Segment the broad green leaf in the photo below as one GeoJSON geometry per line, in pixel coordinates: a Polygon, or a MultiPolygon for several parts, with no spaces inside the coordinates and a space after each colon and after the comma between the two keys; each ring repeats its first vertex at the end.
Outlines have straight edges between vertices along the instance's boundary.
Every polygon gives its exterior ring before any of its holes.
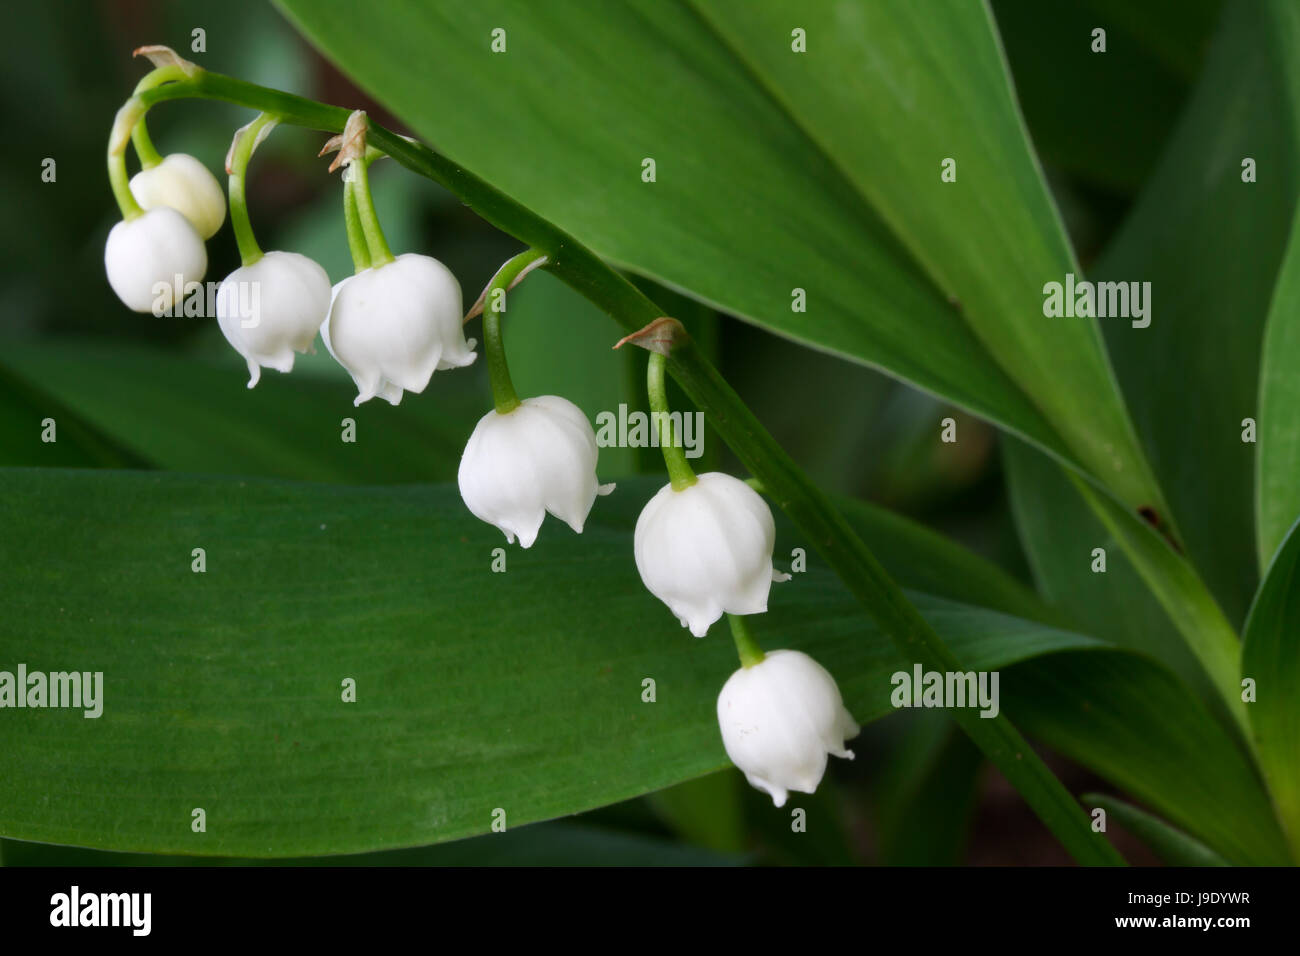
{"type": "MultiPolygon", "coordinates": [[[[436,378],[424,396],[408,396],[397,409],[377,402],[354,409],[350,383],[307,375],[268,377],[253,391],[243,388],[242,364],[232,352],[219,360],[178,356],[147,348],[79,343],[72,345],[12,348],[3,359],[33,384],[14,379],[9,395],[29,397],[0,427],[14,428],[12,443],[0,444],[16,465],[37,466],[107,464],[195,472],[233,472],[251,476],[356,482],[398,482],[454,478],[462,447],[475,421],[491,404],[485,383],[467,375],[436,378]],[[59,411],[66,400],[104,433],[98,441],[119,443],[125,450],[105,462],[79,453],[75,460],[52,457],[73,448],[81,420],[59,411]],[[63,444],[40,443],[40,421],[48,414],[58,418],[63,444]],[[342,442],[342,418],[355,419],[357,442],[342,442]]],[[[603,324],[586,303],[552,277],[540,272],[512,294],[506,346],[515,357],[513,375],[523,395],[559,391],[594,417],[634,399],[619,362],[598,362],[609,349],[603,324]],[[558,375],[558,342],[549,336],[576,337],[566,351],[584,372],[558,375]]],[[[917,523],[870,504],[841,497],[839,503],[848,520],[906,588],[1051,624],[1062,623],[1030,590],[992,564],[917,523]]],[[[634,467],[632,449],[604,448],[600,460],[601,477],[622,477],[634,467]]]]}
{"type": "MultiPolygon", "coordinates": [[[[436,374],[423,395],[408,395],[396,409],[378,401],[354,408],[355,387],[317,341],[319,365],[300,355],[292,375],[266,374],[256,389],[247,390],[243,363],[222,339],[210,354],[182,355],[142,346],[72,340],[54,345],[13,344],[0,357],[0,384],[17,408],[0,426],[0,447],[12,456],[11,465],[52,466],[93,463],[67,457],[78,432],[71,410],[122,449],[108,464],[198,472],[222,472],[313,480],[385,482],[453,480],[464,444],[478,418],[492,406],[483,370],[436,374]],[[40,421],[55,416],[63,445],[41,445],[40,421]],[[343,442],[344,418],[354,420],[356,442],[343,442]]],[[[614,327],[581,297],[546,273],[538,273],[513,293],[505,337],[520,394],[561,394],[584,409],[593,421],[602,410],[617,414],[620,402],[635,405],[621,356],[611,353],[614,327]]],[[[633,471],[633,449],[602,448],[601,477],[617,477],[633,471]]]]}
{"type": "Polygon", "coordinates": [[[1300,530],[1299,522],[1291,530],[1266,573],[1246,624],[1242,676],[1254,681],[1256,699],[1248,708],[1259,757],[1277,812],[1288,834],[1293,856],[1300,862],[1300,530]]]}
{"type": "Polygon", "coordinates": [[[235,473],[301,479],[361,482],[452,480],[473,423],[491,404],[485,385],[472,376],[435,378],[422,396],[409,396],[396,408],[376,401],[354,408],[355,388],[348,382],[302,375],[266,375],[256,389],[246,389],[247,375],[242,360],[231,350],[219,360],[190,359],[150,348],[78,342],[49,346],[12,347],[0,359],[14,378],[51,395],[139,460],[167,470],[235,473]],[[344,442],[345,418],[355,422],[355,442],[344,442]]]}
{"type": "MultiPolygon", "coordinates": [[[[690,640],[635,575],[627,524],[659,483],[632,480],[598,504],[581,538],[550,521],[533,550],[510,549],[504,575],[489,569],[501,535],[467,515],[454,488],[419,486],[364,488],[153,474],[18,469],[0,472],[1,597],[8,616],[0,641],[0,667],[105,672],[104,712],[97,720],[69,710],[8,710],[0,756],[0,832],[9,837],[129,851],[258,857],[336,854],[433,843],[488,831],[497,807],[516,825],[583,810],[661,788],[726,766],[713,711],[718,688],[737,665],[727,640],[690,640]],[[207,810],[207,833],[189,830],[194,807],[207,810]],[[190,570],[195,547],[206,549],[206,573],[190,570]],[[343,679],[356,680],[357,702],[341,701],[343,679]],[[656,703],[641,701],[646,677],[656,680],[656,703]]],[[[1193,830],[1246,855],[1262,822],[1236,819],[1264,800],[1222,734],[1159,669],[1079,635],[918,595],[920,609],[970,668],[997,669],[1045,653],[1040,674],[1003,681],[1002,694],[1040,728],[1044,742],[1139,788],[1135,792],[1193,830]],[[1074,659],[1116,658],[1097,681],[1074,659]]],[[[892,712],[890,675],[905,665],[832,575],[814,567],[777,591],[757,633],[766,645],[804,648],[835,674],[856,717],[865,722],[892,712]]]]}
{"type": "Polygon", "coordinates": [[[1254,767],[1227,730],[1190,697],[1184,685],[1150,659],[1127,652],[1103,649],[1049,655],[1016,666],[1014,681],[1004,681],[1001,691],[1004,709],[1025,733],[1093,770],[1202,841],[1234,864],[1286,864],[1285,841],[1254,767]]]}
{"type": "Polygon", "coordinates": [[[26,382],[0,365],[0,465],[38,467],[144,467],[146,462],[73,412],[68,406],[45,391],[26,382]]]}
{"type": "MultiPolygon", "coordinates": [[[[1206,672],[1174,626],[1170,615],[1126,550],[1120,538],[1087,503],[1076,486],[1058,465],[1024,444],[1009,440],[1003,443],[1003,455],[1015,519],[1041,595],[1066,614],[1066,625],[1114,643],[1155,656],[1218,710],[1221,695],[1215,692],[1206,672]]],[[[1160,549],[1161,545],[1130,528],[1130,540],[1149,543],[1157,558],[1164,558],[1176,580],[1187,580],[1160,549]]],[[[1198,593],[1194,588],[1187,596],[1170,595],[1175,608],[1187,609],[1198,593]]],[[[1194,620],[1185,623],[1199,632],[1201,626],[1194,620]]]]}
{"type": "MultiPolygon", "coordinates": [[[[713,710],[718,688],[736,666],[729,640],[691,640],[637,579],[626,525],[659,482],[631,482],[596,508],[582,537],[550,522],[533,550],[510,550],[506,574],[492,573],[492,553],[503,537],[465,512],[454,488],[397,487],[365,489],[161,475],[17,470],[2,473],[0,521],[7,530],[3,599],[8,614],[0,655],[6,669],[104,671],[104,715],[94,720],[68,710],[7,710],[7,742],[0,750],[0,833],[20,838],[140,851],[257,857],[350,852],[435,842],[486,831],[498,806],[515,825],[577,811],[660,788],[725,765],[713,710]],[[189,830],[192,808],[206,809],[209,829],[200,838],[189,830]],[[344,678],[356,680],[357,703],[339,700],[344,678]],[[205,548],[206,573],[191,572],[191,552],[205,548]],[[656,703],[641,701],[646,677],[657,681],[656,703]],[[13,541],[30,542],[20,561],[13,541]]],[[[887,714],[894,645],[863,622],[855,604],[830,574],[813,569],[773,600],[776,610],[759,630],[770,646],[804,647],[837,675],[860,720],[887,714]]],[[[932,600],[929,616],[975,667],[997,666],[1044,649],[1092,645],[1088,639],[932,600]]]]}
{"type": "Polygon", "coordinates": [[[353,0],[285,0],[281,5],[309,38],[432,145],[609,259],[790,337],[876,366],[1001,424],[1102,477],[1134,507],[1159,498],[1136,446],[1091,322],[1047,322],[1042,315],[1042,282],[1075,268],[1023,132],[992,23],[983,5],[950,3],[940,18],[901,1],[850,8],[847,22],[829,23],[830,6],[800,12],[809,27],[809,54],[792,53],[789,17],[755,2],[726,17],[717,5],[644,1],[601,6],[598,19],[587,4],[453,3],[378,6],[353,0]],[[940,183],[940,160],[959,157],[958,183],[940,183]],[[491,30],[506,29],[507,53],[491,52],[491,30]],[[807,312],[791,310],[796,288],[807,294],[807,312]],[[656,162],[653,182],[641,179],[646,159],[656,162]],[[791,69],[803,70],[804,85],[787,81],[791,69]]]}
{"type": "Polygon", "coordinates": [[[1300,214],[1298,210],[1268,317],[1262,360],[1258,420],[1258,457],[1256,473],[1256,523],[1259,568],[1267,568],[1289,530],[1300,515],[1300,413],[1300,308],[1300,214]]]}
{"type": "Polygon", "coordinates": [[[1149,526],[1075,478],[1074,484],[1111,534],[1119,541],[1152,594],[1160,601],[1174,625],[1184,637],[1191,652],[1203,665],[1207,675],[1238,727],[1245,730],[1245,718],[1236,677],[1241,655],[1240,640],[1218,606],[1185,560],[1149,526]]]}
{"type": "Polygon", "coordinates": [[[1083,794],[1080,798],[1086,807],[1099,807],[1105,810],[1109,817],[1117,821],[1136,836],[1166,863],[1175,866],[1228,866],[1227,861],[1199,841],[1139,808],[1111,796],[1102,794],[1083,794]]]}
{"type": "Polygon", "coordinates": [[[1014,616],[1062,627],[1066,617],[1048,605],[1031,590],[1001,569],[941,535],[915,522],[887,510],[865,502],[840,497],[836,503],[847,520],[903,587],[972,605],[995,609],[1014,616]]]}
{"type": "Polygon", "coordinates": [[[1185,559],[1149,525],[1025,446],[1008,441],[1005,454],[1016,519],[1044,596],[1065,606],[1085,629],[1122,645],[1151,652],[1206,698],[1212,711],[1246,733],[1246,715],[1238,694],[1240,642],[1221,610],[1185,559]],[[1155,610],[1158,605],[1175,630],[1172,634],[1155,610]]]}
{"type": "Polygon", "coordinates": [[[1265,319],[1296,205],[1300,155],[1300,6],[1288,0],[1225,4],[1225,15],[1190,103],[1137,207],[1090,277],[1102,280],[1151,283],[1151,325],[1140,329],[1123,320],[1102,320],[1118,375],[1188,555],[1215,594],[1230,622],[1239,627],[1256,586],[1258,561],[1253,534],[1254,445],[1243,441],[1243,419],[1258,418],[1259,371],[1265,319]],[[1243,162],[1254,160],[1257,181],[1244,182],[1243,162]]]}
{"type": "Polygon", "coordinates": [[[732,54],[737,57],[886,223],[932,281],[949,297],[986,350],[1040,407],[1076,457],[1135,508],[1156,494],[1112,376],[1095,320],[1048,319],[1043,314],[1043,284],[1079,271],[1029,144],[988,5],[948,0],[923,6],[896,0],[861,4],[810,4],[797,17],[810,45],[805,55],[792,54],[789,7],[778,0],[691,0],[732,54]],[[939,165],[948,158],[956,163],[956,182],[942,182],[939,165]]]}
{"type": "Polygon", "coordinates": [[[237,866],[260,865],[291,866],[420,866],[729,866],[746,862],[740,855],[715,852],[655,837],[617,831],[582,823],[554,821],[437,845],[333,857],[285,858],[276,860],[174,856],[114,852],[0,839],[4,866],[110,867],[115,866],[237,866]]]}
{"type": "MultiPolygon", "coordinates": [[[[491,552],[501,537],[466,514],[453,491],[418,488],[355,492],[325,487],[143,476],[34,471],[5,473],[5,525],[22,541],[37,527],[50,546],[40,562],[6,560],[5,603],[12,613],[2,660],[53,670],[68,667],[106,671],[105,717],[95,721],[64,711],[16,711],[6,752],[6,834],[135,850],[262,856],[355,850],[447,839],[486,829],[498,805],[518,824],[633,795],[722,765],[710,708],[717,688],[734,666],[727,641],[692,642],[638,584],[626,534],[601,529],[598,512],[582,539],[550,525],[536,549],[512,553],[507,574],[491,573],[491,552]],[[189,803],[206,808],[212,821],[202,843],[188,838],[189,803]],[[656,704],[643,704],[641,681],[650,675],[660,683],[656,704]],[[339,702],[340,680],[357,680],[357,705],[339,702]],[[23,773],[23,765],[44,751],[51,764],[43,774],[23,773]],[[207,573],[190,573],[191,548],[206,548],[207,573]],[[77,792],[46,788],[63,773],[75,773],[77,792]],[[650,752],[633,742],[649,732],[660,743],[650,752]],[[120,789],[125,773],[151,786],[120,789]],[[95,508],[77,506],[94,486],[95,508]]],[[[856,615],[845,614],[838,629],[851,658],[859,655],[856,615]]],[[[789,597],[826,592],[830,577],[812,572],[789,597]]]]}

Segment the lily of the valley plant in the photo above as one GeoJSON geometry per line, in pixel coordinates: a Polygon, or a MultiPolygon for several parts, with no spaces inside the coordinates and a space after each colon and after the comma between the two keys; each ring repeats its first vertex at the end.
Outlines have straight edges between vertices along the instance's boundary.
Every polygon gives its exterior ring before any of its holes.
{"type": "MultiPolygon", "coordinates": [[[[585,413],[562,395],[517,395],[506,360],[502,329],[511,290],[537,268],[551,272],[615,319],[627,344],[647,350],[646,386],[668,480],[642,507],[625,559],[644,585],[645,612],[705,640],[725,616],[740,662],[715,674],[721,751],[778,806],[821,785],[831,756],[853,758],[848,746],[871,715],[853,674],[820,650],[839,678],[797,647],[763,652],[755,635],[766,612],[803,593],[775,561],[777,528],[770,502],[788,517],[907,667],[939,674],[964,674],[966,655],[997,655],[1010,624],[1049,620],[1049,611],[999,618],[996,636],[935,629],[831,502],[770,435],[676,319],[576,238],[429,147],[370,122],[364,112],[331,106],[200,69],[164,47],[145,47],[155,66],[118,112],[108,140],[108,177],[122,217],[107,236],[105,267],[109,283],[126,307],[142,313],[172,308],[175,289],[205,277],[208,241],[218,241],[226,212],[220,185],[198,158],[157,153],[145,126],[148,111],[173,99],[217,99],[251,111],[227,158],[229,216],[242,263],[219,287],[216,318],[225,337],[247,366],[251,389],[267,368],[286,374],[317,337],[356,385],[355,403],[417,401],[435,375],[474,364],[479,346],[464,330],[476,317],[492,392],[459,460],[458,488],[466,509],[525,550],[540,536],[581,534],[603,495],[628,493],[602,482],[598,443],[585,413]],[[244,186],[255,148],[279,124],[321,130],[342,194],[342,226],[355,271],[332,286],[320,265],[292,250],[263,252],[254,237],[244,186]],[[441,184],[521,245],[466,312],[458,280],[445,265],[415,249],[390,250],[372,201],[368,167],[385,158],[441,184]],[[707,418],[748,475],[692,471],[669,416],[668,378],[707,418]],[[133,143],[142,170],[130,178],[126,159],[133,143]]],[[[1180,671],[1167,660],[1102,654],[1102,641],[1044,627],[1016,638],[1066,641],[1089,682],[1075,683],[1043,665],[1034,691],[1008,710],[949,707],[947,712],[1077,861],[1093,865],[1124,862],[1103,832],[1020,732],[1020,725],[1158,811],[1127,809],[1172,856],[1270,862],[1300,855],[1300,782],[1292,714],[1271,703],[1254,708],[1242,687],[1265,675],[1288,674],[1287,587],[1269,573],[1240,638],[1183,549],[1185,542],[1117,386],[1098,329],[1022,320],[1024,280],[993,288],[994,260],[1027,256],[1017,280],[1033,277],[1043,262],[1079,270],[1065,235],[1039,235],[1023,250],[1006,251],[1011,234],[1030,223],[1058,225],[1029,150],[1008,180],[1033,200],[982,246],[938,227],[931,207],[908,208],[922,181],[884,150],[868,169],[842,163],[845,187],[857,189],[885,239],[861,263],[872,283],[891,281],[889,322],[859,328],[895,337],[882,345],[866,333],[864,355],[895,374],[959,403],[1051,454],[1111,548],[1112,572],[1127,558],[1124,581],[1168,615],[1180,671]],[[1178,708],[1183,724],[1161,737],[1157,758],[1143,748],[1142,709],[1178,708]],[[901,320],[915,305],[927,339],[912,352],[901,320]],[[1149,763],[1167,758],[1177,785],[1146,786],[1149,763]],[[1202,811],[1201,803],[1252,805],[1241,821],[1202,811]],[[1202,746],[1222,756],[1209,774],[1194,757],[1202,746]],[[968,359],[980,355],[970,379],[945,377],[968,359]],[[1081,407],[1081,395],[1099,398],[1096,416],[1081,407]],[[925,348],[950,347],[928,368],[925,348]],[[1242,788],[1214,789],[1218,772],[1242,788]],[[1074,364],[1051,362],[1065,350],[1074,364]]],[[[1005,122],[964,139],[970,152],[1020,136],[1011,84],[979,75],[979,93],[1005,122]]],[[[986,208],[971,200],[973,156],[964,156],[960,180],[930,182],[954,202],[954,218],[985,223],[986,208]]],[[[838,87],[808,137],[836,160],[853,149],[837,136],[838,87]]],[[[983,38],[985,5],[955,6],[964,42],[983,38]]],[[[1276,533],[1266,549],[1286,573],[1300,558],[1276,533]]],[[[999,53],[992,45],[978,65],[997,73],[999,53]]],[[[1018,164],[1012,149],[989,153],[1018,164]]],[[[952,575],[956,562],[926,572],[952,575]]]]}
{"type": "MultiPolygon", "coordinates": [[[[356,405],[379,396],[396,406],[405,392],[422,393],[435,371],[468,366],[475,360],[474,343],[464,337],[461,285],[443,263],[419,253],[392,254],[370,198],[368,166],[383,154],[367,144],[368,117],[358,110],[321,152],[337,152],[329,171],[343,169],[343,221],[356,273],[332,287],[322,266],[297,252],[262,252],[254,236],[245,197],[245,176],[253,151],[282,118],[266,110],[236,132],[227,157],[230,215],[243,264],[223,281],[216,297],[218,325],[247,364],[253,389],[264,367],[289,373],[295,354],[311,350],[317,335],[357,384],[356,405]]],[[[726,683],[717,706],[726,752],[752,783],[783,804],[790,789],[813,793],[825,772],[827,753],[852,758],[843,743],[858,732],[830,675],[803,653],[783,650],[764,657],[739,616],[766,612],[771,582],[789,579],[773,567],[774,519],[762,497],[743,481],[720,472],[694,476],[670,424],[660,439],[671,480],[644,508],[635,530],[635,563],[646,586],[699,638],[726,612],[731,619],[742,668],[726,683]]],[[[583,410],[558,395],[518,398],[509,375],[500,327],[508,289],[534,268],[545,265],[546,254],[531,249],[505,263],[479,300],[494,404],[471,433],[459,467],[459,489],[469,511],[527,549],[533,545],[547,512],[580,533],[596,499],[615,490],[597,479],[598,442],[583,410]]],[[[174,304],[160,296],[180,274],[186,282],[201,279],[207,266],[203,242],[215,235],[224,219],[219,183],[195,158],[180,153],[158,161],[146,129],[144,112],[133,99],[120,113],[110,141],[109,167],[123,219],[111,232],[104,255],[109,281],[125,305],[139,312],[174,304]],[[121,190],[127,138],[134,140],[144,168],[121,190]]],[[[627,339],[649,348],[648,383],[655,420],[666,423],[665,358],[686,332],[666,316],[627,339]]],[[[198,69],[165,47],[142,48],[160,66],[151,77],[192,76],[198,69]]]]}

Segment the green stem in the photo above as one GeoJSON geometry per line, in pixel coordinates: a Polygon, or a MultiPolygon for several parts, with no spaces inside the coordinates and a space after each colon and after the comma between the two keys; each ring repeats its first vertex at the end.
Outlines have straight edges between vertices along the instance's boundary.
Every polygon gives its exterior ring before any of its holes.
{"type": "Polygon", "coordinates": [[[177,65],[154,69],[139,81],[132,96],[118,111],[110,137],[107,158],[107,163],[110,185],[125,222],[136,218],[144,212],[130,190],[125,160],[126,145],[128,140],[134,141],[144,168],[149,168],[162,160],[148,136],[143,119],[153,101],[146,103],[140,95],[167,83],[191,80],[177,65]]]}
{"type": "Polygon", "coordinates": [[[130,190],[124,155],[110,152],[107,159],[109,179],[113,194],[125,221],[129,221],[143,214],[144,210],[135,199],[130,190]]]}
{"type": "Polygon", "coordinates": [[[130,190],[125,158],[126,146],[131,134],[146,108],[137,97],[132,96],[117,112],[110,135],[107,153],[107,169],[111,188],[124,220],[129,221],[143,214],[143,210],[130,190]]]}
{"type": "Polygon", "coordinates": [[[163,158],[154,145],[148,133],[145,119],[142,115],[132,132],[132,139],[137,155],[141,162],[142,169],[150,169],[161,163],[163,158]]]}
{"type": "MultiPolygon", "coordinates": [[[[758,478],[898,648],[905,660],[921,662],[928,670],[967,671],[910,602],[823,493],[800,470],[696,347],[689,344],[675,349],[666,367],[692,402],[705,413],[744,466],[758,478]]],[[[568,234],[445,157],[372,124],[367,139],[399,163],[451,190],[484,220],[549,256],[548,269],[616,320],[629,332],[637,331],[666,313],[618,272],[568,234]]],[[[951,715],[1012,784],[1077,861],[1087,864],[1123,864],[1122,859],[1104,837],[1094,833],[1083,810],[1004,715],[985,719],[971,708],[955,708],[951,715]]],[[[350,111],[205,71],[199,75],[140,94],[147,105],[178,98],[206,98],[278,113],[284,122],[333,133],[342,132],[350,111]]]]}
{"type": "Polygon", "coordinates": [[[658,429],[659,443],[674,491],[681,491],[694,485],[698,481],[685,456],[684,450],[677,440],[674,429],[667,397],[665,379],[666,356],[657,352],[650,352],[647,372],[647,386],[653,426],[658,429]]]}
{"type": "Polygon", "coordinates": [[[498,414],[508,414],[521,404],[515,390],[508,370],[501,329],[501,315],[506,311],[508,290],[522,271],[545,254],[535,249],[528,249],[507,261],[493,277],[484,293],[483,314],[483,328],[484,344],[495,408],[498,414]]]}
{"type": "Polygon", "coordinates": [[[168,65],[153,69],[138,82],[133,92],[137,95],[166,83],[185,80],[190,78],[181,67],[174,65],[168,65]]]}
{"type": "Polygon", "coordinates": [[[263,253],[255,238],[247,208],[245,189],[247,167],[263,130],[278,123],[278,118],[272,114],[264,112],[240,131],[231,159],[228,189],[232,223],[243,266],[249,266],[262,259],[263,253]]]}
{"type": "Polygon", "coordinates": [[[728,613],[727,615],[737,652],[743,668],[750,668],[763,661],[765,656],[752,634],[745,617],[728,613]]]}
{"type": "MultiPolygon", "coordinates": [[[[131,137],[143,169],[152,168],[160,163],[163,158],[154,145],[148,131],[143,112],[131,133],[131,137]]],[[[137,95],[165,83],[186,79],[188,75],[178,66],[165,66],[153,70],[140,80],[133,93],[137,95]]]]}
{"type": "Polygon", "coordinates": [[[353,179],[355,200],[362,228],[369,251],[369,257],[373,266],[377,268],[393,261],[394,258],[387,243],[374,208],[369,185],[368,172],[368,162],[364,158],[348,166],[353,179]]]}
{"type": "Polygon", "coordinates": [[[355,273],[359,273],[371,267],[370,254],[361,225],[356,200],[354,183],[345,179],[344,190],[344,212],[348,243],[354,266],[355,273]]]}
{"type": "MultiPolygon", "coordinates": [[[[144,114],[140,112],[140,117],[131,133],[131,140],[135,145],[135,155],[140,157],[140,166],[145,169],[151,169],[162,161],[162,155],[153,145],[153,141],[149,136],[148,126],[144,123],[144,114]]],[[[186,72],[177,66],[160,66],[154,70],[149,70],[135,87],[135,96],[165,83],[170,83],[187,78],[186,72]]]]}

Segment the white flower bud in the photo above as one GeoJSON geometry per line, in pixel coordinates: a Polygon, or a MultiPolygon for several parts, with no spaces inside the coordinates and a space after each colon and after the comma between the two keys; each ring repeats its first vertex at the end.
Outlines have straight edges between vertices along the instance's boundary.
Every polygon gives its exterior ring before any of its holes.
{"type": "Polygon", "coordinates": [[[738,670],[728,679],[718,697],[717,710],[722,739],[729,758],[745,775],[751,785],[771,795],[777,808],[783,806],[790,790],[812,794],[824,776],[829,754],[851,760],[854,755],[844,744],[861,730],[844,705],[834,678],[812,658],[799,651],[779,650],[768,653],[758,664],[738,670]]]}
{"type": "Polygon", "coordinates": [[[109,283],[123,303],[134,311],[148,313],[157,308],[165,312],[173,307],[177,291],[174,287],[179,274],[182,294],[185,283],[203,280],[208,260],[204,243],[188,220],[173,208],[159,207],[132,219],[119,222],[111,229],[105,246],[105,268],[109,283]]]}
{"type": "Polygon", "coordinates": [[[633,539],[636,564],[645,586],[666,605],[699,638],[725,612],[741,615],[766,612],[770,582],[788,580],[788,576],[776,571],[771,561],[776,533],[771,511],[758,493],[744,482],[729,475],[717,472],[702,474],[694,485],[677,492],[668,484],[649,501],[638,518],[633,539]]]}
{"type": "Polygon", "coordinates": [[[600,485],[596,476],[598,450],[594,430],[582,410],[562,397],[540,396],[523,400],[519,407],[504,415],[491,411],[478,422],[465,448],[457,476],[461,495],[471,513],[501,530],[512,544],[517,536],[523,548],[531,548],[547,511],[580,533],[597,495],[612,492],[614,485],[600,485]]]}
{"type": "Polygon", "coordinates": [[[460,287],[451,272],[435,258],[408,253],[397,257],[394,261],[365,271],[339,284],[323,334],[332,355],[351,375],[360,393],[353,403],[357,405],[378,395],[396,406],[404,391],[423,392],[435,370],[466,366],[474,362],[473,341],[467,342],[463,334],[460,287]]]}
{"type": "Polygon", "coordinates": [[[216,307],[219,326],[228,341],[246,360],[250,374],[249,389],[258,383],[262,366],[289,373],[294,363],[294,352],[307,352],[328,315],[331,301],[331,290],[328,275],[317,262],[299,253],[272,251],[251,265],[238,268],[223,281],[217,292],[216,307]]]}
{"type": "Polygon", "coordinates": [[[204,240],[214,235],[224,222],[226,211],[226,199],[220,183],[204,164],[194,157],[183,153],[167,155],[157,166],[137,172],[130,180],[130,190],[141,207],[147,210],[168,206],[185,216],[204,240]]]}

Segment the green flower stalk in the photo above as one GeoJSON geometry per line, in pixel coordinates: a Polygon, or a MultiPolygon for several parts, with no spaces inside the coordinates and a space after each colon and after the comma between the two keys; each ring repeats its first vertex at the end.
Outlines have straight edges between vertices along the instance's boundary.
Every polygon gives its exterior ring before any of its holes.
{"type": "Polygon", "coordinates": [[[650,351],[647,379],[651,410],[671,480],[644,506],[634,532],[634,554],[642,581],[696,637],[703,637],[723,613],[742,615],[766,612],[771,582],[790,579],[775,569],[772,558],[775,541],[775,522],[766,501],[743,481],[718,471],[695,476],[676,437],[666,396],[665,363],[675,349],[689,345],[689,338],[678,320],[661,317],[617,344],[632,342],[650,351]]]}
{"type": "Polygon", "coordinates": [[[447,267],[432,257],[409,253],[395,257],[388,247],[372,203],[367,167],[373,154],[367,144],[369,122],[363,110],[349,114],[342,134],[328,142],[322,154],[337,146],[338,153],[329,170],[345,167],[344,213],[356,274],[335,286],[328,316],[320,331],[329,353],[350,373],[358,389],[355,405],[379,396],[396,406],[405,392],[422,393],[436,370],[467,366],[477,358],[463,332],[460,285],[447,267]]]}

